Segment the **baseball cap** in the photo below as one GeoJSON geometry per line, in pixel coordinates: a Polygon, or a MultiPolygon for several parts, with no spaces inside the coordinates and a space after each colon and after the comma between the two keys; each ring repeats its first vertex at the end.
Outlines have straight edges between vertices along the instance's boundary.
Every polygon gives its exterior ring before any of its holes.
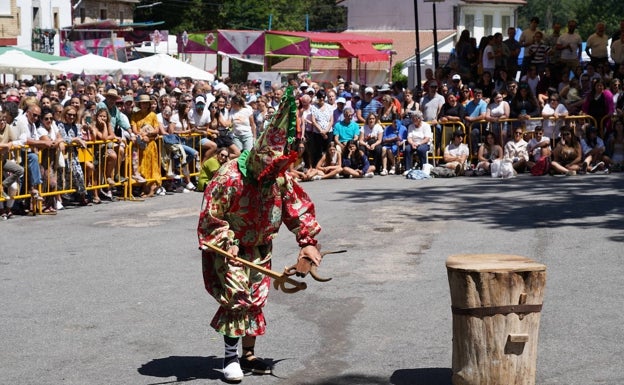
{"type": "Polygon", "coordinates": [[[257,102],[257,98],[256,95],[250,95],[249,98],[248,103],[257,102]]]}
{"type": "Polygon", "coordinates": [[[366,87],[365,90],[365,94],[370,94],[368,93],[374,94],[374,89],[371,87],[366,87]]]}
{"type": "Polygon", "coordinates": [[[456,74],[452,76],[452,80],[461,80],[461,76],[458,74],[456,74]]]}
{"type": "Polygon", "coordinates": [[[339,97],[336,99],[336,103],[341,103],[346,104],[346,99],[343,97],[339,97]]]}
{"type": "Polygon", "coordinates": [[[197,96],[195,99],[195,103],[196,105],[200,104],[204,104],[205,105],[206,103],[205,98],[202,96],[197,96]]]}

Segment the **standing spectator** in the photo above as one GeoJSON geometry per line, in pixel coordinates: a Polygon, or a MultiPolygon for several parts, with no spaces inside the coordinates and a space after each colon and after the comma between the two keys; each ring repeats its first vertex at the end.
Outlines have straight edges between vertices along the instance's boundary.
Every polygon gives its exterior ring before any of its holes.
{"type": "Polygon", "coordinates": [[[595,67],[602,65],[608,65],[608,43],[609,37],[605,33],[605,22],[597,22],[595,29],[595,33],[589,36],[586,42],[586,46],[585,51],[591,60],[591,64],[595,67]]]}
{"type": "Polygon", "coordinates": [[[144,187],[142,197],[153,197],[156,193],[164,195],[164,191],[160,190],[161,182],[161,172],[160,155],[157,144],[155,140],[158,135],[165,135],[166,133],[158,122],[156,114],[150,110],[151,102],[148,95],[143,94],[139,98],[139,110],[132,115],[131,122],[131,126],[139,148],[139,162],[138,173],[146,179],[147,181],[144,187]]]}
{"type": "Polygon", "coordinates": [[[234,136],[233,137],[234,142],[241,151],[246,150],[250,150],[253,146],[254,140],[256,137],[256,129],[252,110],[245,103],[244,99],[239,95],[232,97],[231,101],[230,118],[232,122],[233,132],[234,136]]]}
{"type": "Polygon", "coordinates": [[[521,76],[525,74],[531,62],[531,58],[527,49],[534,41],[534,34],[538,31],[539,17],[532,17],[530,20],[530,24],[528,29],[523,30],[518,42],[519,42],[520,46],[524,48],[524,54],[522,64],[521,76]]]}
{"type": "Polygon", "coordinates": [[[420,108],[423,114],[423,119],[430,124],[434,128],[435,126],[435,146],[436,154],[439,154],[441,146],[441,142],[442,128],[438,121],[439,115],[443,105],[445,104],[445,100],[443,96],[438,93],[438,82],[434,80],[429,83],[426,95],[423,96],[420,101],[420,108]]]}
{"type": "Polygon", "coordinates": [[[508,38],[502,42],[506,45],[509,55],[506,61],[506,67],[508,75],[511,79],[516,79],[516,76],[518,68],[518,58],[520,53],[521,47],[520,43],[515,39],[516,33],[516,29],[513,27],[508,27],[507,34],[508,38]]]}
{"type": "Polygon", "coordinates": [[[543,34],[541,31],[537,31],[534,35],[534,40],[532,44],[527,47],[529,56],[531,57],[531,61],[530,66],[536,68],[536,73],[541,74],[544,70],[548,61],[548,57],[551,49],[549,45],[543,41],[543,34]]]}
{"type": "Polygon", "coordinates": [[[316,94],[316,103],[311,108],[314,117],[313,126],[313,132],[312,139],[314,143],[311,148],[318,149],[312,153],[310,166],[311,168],[315,166],[321,158],[322,152],[333,139],[332,137],[333,125],[333,110],[331,106],[326,103],[326,92],[320,89],[316,94]]]}
{"type": "MultiPolygon", "coordinates": [[[[612,40],[611,47],[611,59],[614,61],[615,65],[614,67],[616,71],[620,73],[620,76],[622,75],[620,68],[624,63],[624,34],[622,34],[618,40],[612,40]]],[[[614,77],[618,77],[622,81],[621,77],[619,77],[614,75],[614,77]]]]}
{"type": "Polygon", "coordinates": [[[538,101],[531,91],[530,87],[528,83],[519,83],[519,91],[511,102],[510,105],[510,118],[519,120],[514,123],[514,127],[521,126],[528,126],[530,118],[540,117],[540,111],[538,101]]]}
{"type": "Polygon", "coordinates": [[[553,30],[551,34],[545,37],[545,42],[549,45],[550,49],[549,54],[549,64],[554,73],[558,74],[562,73],[561,66],[561,51],[557,49],[557,42],[561,34],[561,24],[558,22],[554,22],[552,28],[553,30]]]}
{"type": "Polygon", "coordinates": [[[457,58],[458,67],[457,69],[465,78],[469,78],[471,74],[471,63],[474,59],[474,52],[470,40],[470,31],[465,29],[461,32],[460,37],[458,41],[455,46],[455,54],[457,58]]]}
{"type": "Polygon", "coordinates": [[[556,48],[561,52],[561,60],[563,71],[569,72],[575,69],[580,63],[582,47],[582,37],[576,32],[575,32],[577,24],[575,20],[569,20],[567,25],[568,29],[566,33],[562,34],[558,39],[556,48]]]}
{"type": "Polygon", "coordinates": [[[380,102],[374,98],[374,89],[371,87],[366,87],[364,94],[364,99],[359,101],[355,104],[356,118],[356,123],[365,123],[368,116],[371,112],[378,113],[382,106],[380,102]]]}
{"type": "Polygon", "coordinates": [[[491,74],[493,74],[496,67],[496,59],[501,56],[502,56],[502,52],[496,51],[495,47],[497,42],[495,37],[489,37],[488,42],[483,51],[482,56],[482,73],[488,72],[491,74]]]}

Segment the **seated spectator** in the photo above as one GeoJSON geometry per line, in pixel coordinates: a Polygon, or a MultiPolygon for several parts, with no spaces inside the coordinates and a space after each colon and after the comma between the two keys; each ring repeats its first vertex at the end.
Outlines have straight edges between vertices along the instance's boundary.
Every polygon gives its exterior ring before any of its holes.
{"type": "Polygon", "coordinates": [[[307,164],[306,165],[304,154],[306,150],[306,144],[302,141],[298,143],[297,151],[298,150],[297,156],[297,160],[289,165],[288,172],[291,175],[298,181],[310,181],[316,173],[312,171],[314,168],[307,164]]]}
{"type": "Polygon", "coordinates": [[[421,111],[416,111],[410,114],[412,122],[408,127],[407,132],[404,152],[405,164],[405,173],[408,173],[412,169],[413,159],[413,155],[415,152],[418,158],[418,163],[421,168],[426,162],[427,158],[427,154],[430,150],[433,138],[433,133],[431,127],[428,123],[423,121],[423,115],[421,111]]]}
{"type": "Polygon", "coordinates": [[[342,153],[342,164],[343,166],[341,174],[347,178],[372,178],[375,170],[374,166],[371,166],[367,158],[362,150],[358,149],[356,140],[348,140],[342,153]]]}
{"type": "Polygon", "coordinates": [[[315,174],[312,178],[314,180],[327,179],[334,178],[338,178],[342,172],[342,160],[340,155],[337,150],[335,142],[328,143],[327,150],[323,154],[321,158],[317,164],[314,170],[315,174]]]}
{"type": "Polygon", "coordinates": [[[367,122],[361,129],[361,134],[359,140],[360,147],[369,158],[373,157],[373,162],[376,168],[380,170],[382,147],[381,145],[384,132],[384,127],[380,124],[379,119],[376,113],[371,113],[367,118],[367,122]]]}
{"type": "Polygon", "coordinates": [[[580,169],[582,161],[582,149],[580,143],[568,125],[561,128],[561,139],[558,143],[553,151],[553,160],[551,163],[551,172],[566,175],[576,175],[576,172],[580,169]]]}
{"type": "Polygon", "coordinates": [[[512,165],[514,169],[517,173],[521,173],[525,171],[529,157],[527,149],[527,143],[523,137],[524,133],[521,127],[514,128],[514,138],[508,141],[505,146],[504,151],[504,158],[512,160],[512,165]]]}
{"type": "Polygon", "coordinates": [[[580,172],[584,173],[588,171],[592,173],[596,171],[603,170],[610,166],[611,160],[605,153],[606,148],[604,142],[598,135],[598,129],[593,126],[587,127],[585,137],[581,139],[581,147],[583,155],[583,162],[581,166],[580,172]]]}
{"type": "Polygon", "coordinates": [[[497,142],[495,134],[491,131],[487,131],[485,135],[485,140],[479,148],[478,153],[478,161],[476,169],[477,175],[483,175],[490,174],[490,167],[494,160],[503,160],[503,149],[497,142]]]}
{"type": "Polygon", "coordinates": [[[198,183],[197,187],[199,191],[203,191],[214,175],[218,171],[221,166],[229,160],[229,154],[226,148],[219,148],[215,155],[214,155],[203,162],[198,179],[198,183]]]}
{"type": "Polygon", "coordinates": [[[463,105],[457,101],[457,97],[453,94],[449,94],[446,99],[446,103],[442,107],[439,117],[439,121],[443,124],[448,123],[459,122],[463,123],[466,114],[465,109],[463,105]]]}
{"type": "Polygon", "coordinates": [[[624,170],[624,120],[620,119],[615,120],[614,126],[613,135],[608,142],[608,154],[611,160],[611,169],[614,171],[620,171],[624,170]]]}
{"type": "Polygon", "coordinates": [[[562,98],[562,101],[571,115],[577,115],[581,110],[584,100],[582,96],[583,92],[580,86],[579,80],[575,78],[570,80],[568,85],[563,87],[560,93],[560,97],[562,98]]]}
{"type": "Polygon", "coordinates": [[[343,116],[343,120],[335,123],[333,128],[334,136],[334,141],[337,149],[340,154],[348,142],[351,140],[357,141],[360,135],[360,128],[358,124],[353,120],[354,116],[353,109],[347,107],[344,110],[343,116]]]}
{"type": "Polygon", "coordinates": [[[406,133],[406,129],[397,118],[391,125],[386,126],[382,137],[381,162],[382,168],[380,172],[380,175],[384,176],[389,174],[393,176],[396,172],[396,167],[395,160],[398,155],[400,145],[401,145],[404,140],[406,133]]]}
{"type": "Polygon", "coordinates": [[[542,110],[542,117],[544,118],[543,125],[543,132],[546,137],[554,139],[558,137],[560,128],[565,124],[565,119],[568,115],[568,111],[565,105],[560,102],[559,94],[553,92],[542,110]]]}
{"type": "Polygon", "coordinates": [[[537,164],[544,163],[543,171],[538,173],[532,172],[535,175],[545,175],[550,167],[550,159],[552,151],[551,148],[551,141],[549,137],[544,135],[544,129],[540,126],[536,126],[534,133],[534,137],[530,139],[527,145],[527,151],[529,154],[529,160],[527,164],[528,169],[533,171],[533,167],[537,164]]]}
{"type": "MultiPolygon", "coordinates": [[[[0,202],[1,220],[7,220],[13,216],[12,210],[15,200],[12,198],[19,193],[19,181],[24,173],[24,168],[11,159],[9,155],[13,147],[11,135],[11,131],[8,127],[6,116],[10,114],[7,111],[0,111],[0,165],[3,173],[0,177],[2,184],[0,184],[0,197],[5,200],[0,202]]],[[[6,110],[8,104],[13,105],[14,111],[17,112],[17,105],[14,103],[7,103],[3,105],[6,110]]]]}
{"type": "Polygon", "coordinates": [[[467,166],[467,160],[469,156],[469,150],[467,145],[463,143],[465,135],[461,128],[453,133],[452,140],[445,148],[443,158],[445,163],[444,167],[454,170],[456,176],[464,175],[464,171],[467,166]]]}

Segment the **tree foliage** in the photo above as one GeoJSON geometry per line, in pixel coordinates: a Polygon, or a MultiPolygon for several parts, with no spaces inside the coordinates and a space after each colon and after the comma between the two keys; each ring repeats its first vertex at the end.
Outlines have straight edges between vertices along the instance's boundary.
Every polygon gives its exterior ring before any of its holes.
{"type": "Polygon", "coordinates": [[[285,0],[169,0],[148,8],[137,8],[134,17],[136,21],[162,21],[166,23],[160,29],[167,30],[175,34],[183,31],[194,32],[221,29],[262,30],[282,30],[303,31],[307,29],[311,31],[327,31],[338,32],[346,29],[346,8],[336,5],[335,0],[316,0],[312,2],[285,0]]]}
{"type": "Polygon", "coordinates": [[[624,19],[624,2],[620,0],[552,0],[547,1],[537,0],[528,0],[527,6],[520,8],[518,24],[521,28],[526,28],[529,24],[530,17],[537,16],[540,20],[539,28],[548,32],[552,31],[552,24],[555,22],[560,22],[564,31],[568,20],[574,19],[578,22],[577,31],[585,41],[594,32],[596,23],[603,21],[606,25],[606,32],[609,36],[619,29],[619,24],[620,20],[624,19]]]}

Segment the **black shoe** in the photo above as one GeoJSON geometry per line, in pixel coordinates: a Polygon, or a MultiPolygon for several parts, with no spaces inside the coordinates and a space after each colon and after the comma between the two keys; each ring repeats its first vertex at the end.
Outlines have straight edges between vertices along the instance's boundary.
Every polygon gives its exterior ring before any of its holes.
{"type": "Polygon", "coordinates": [[[260,359],[255,357],[251,359],[246,358],[242,356],[239,360],[240,364],[242,370],[246,372],[251,372],[255,374],[272,374],[272,367],[268,364],[260,359]]]}

